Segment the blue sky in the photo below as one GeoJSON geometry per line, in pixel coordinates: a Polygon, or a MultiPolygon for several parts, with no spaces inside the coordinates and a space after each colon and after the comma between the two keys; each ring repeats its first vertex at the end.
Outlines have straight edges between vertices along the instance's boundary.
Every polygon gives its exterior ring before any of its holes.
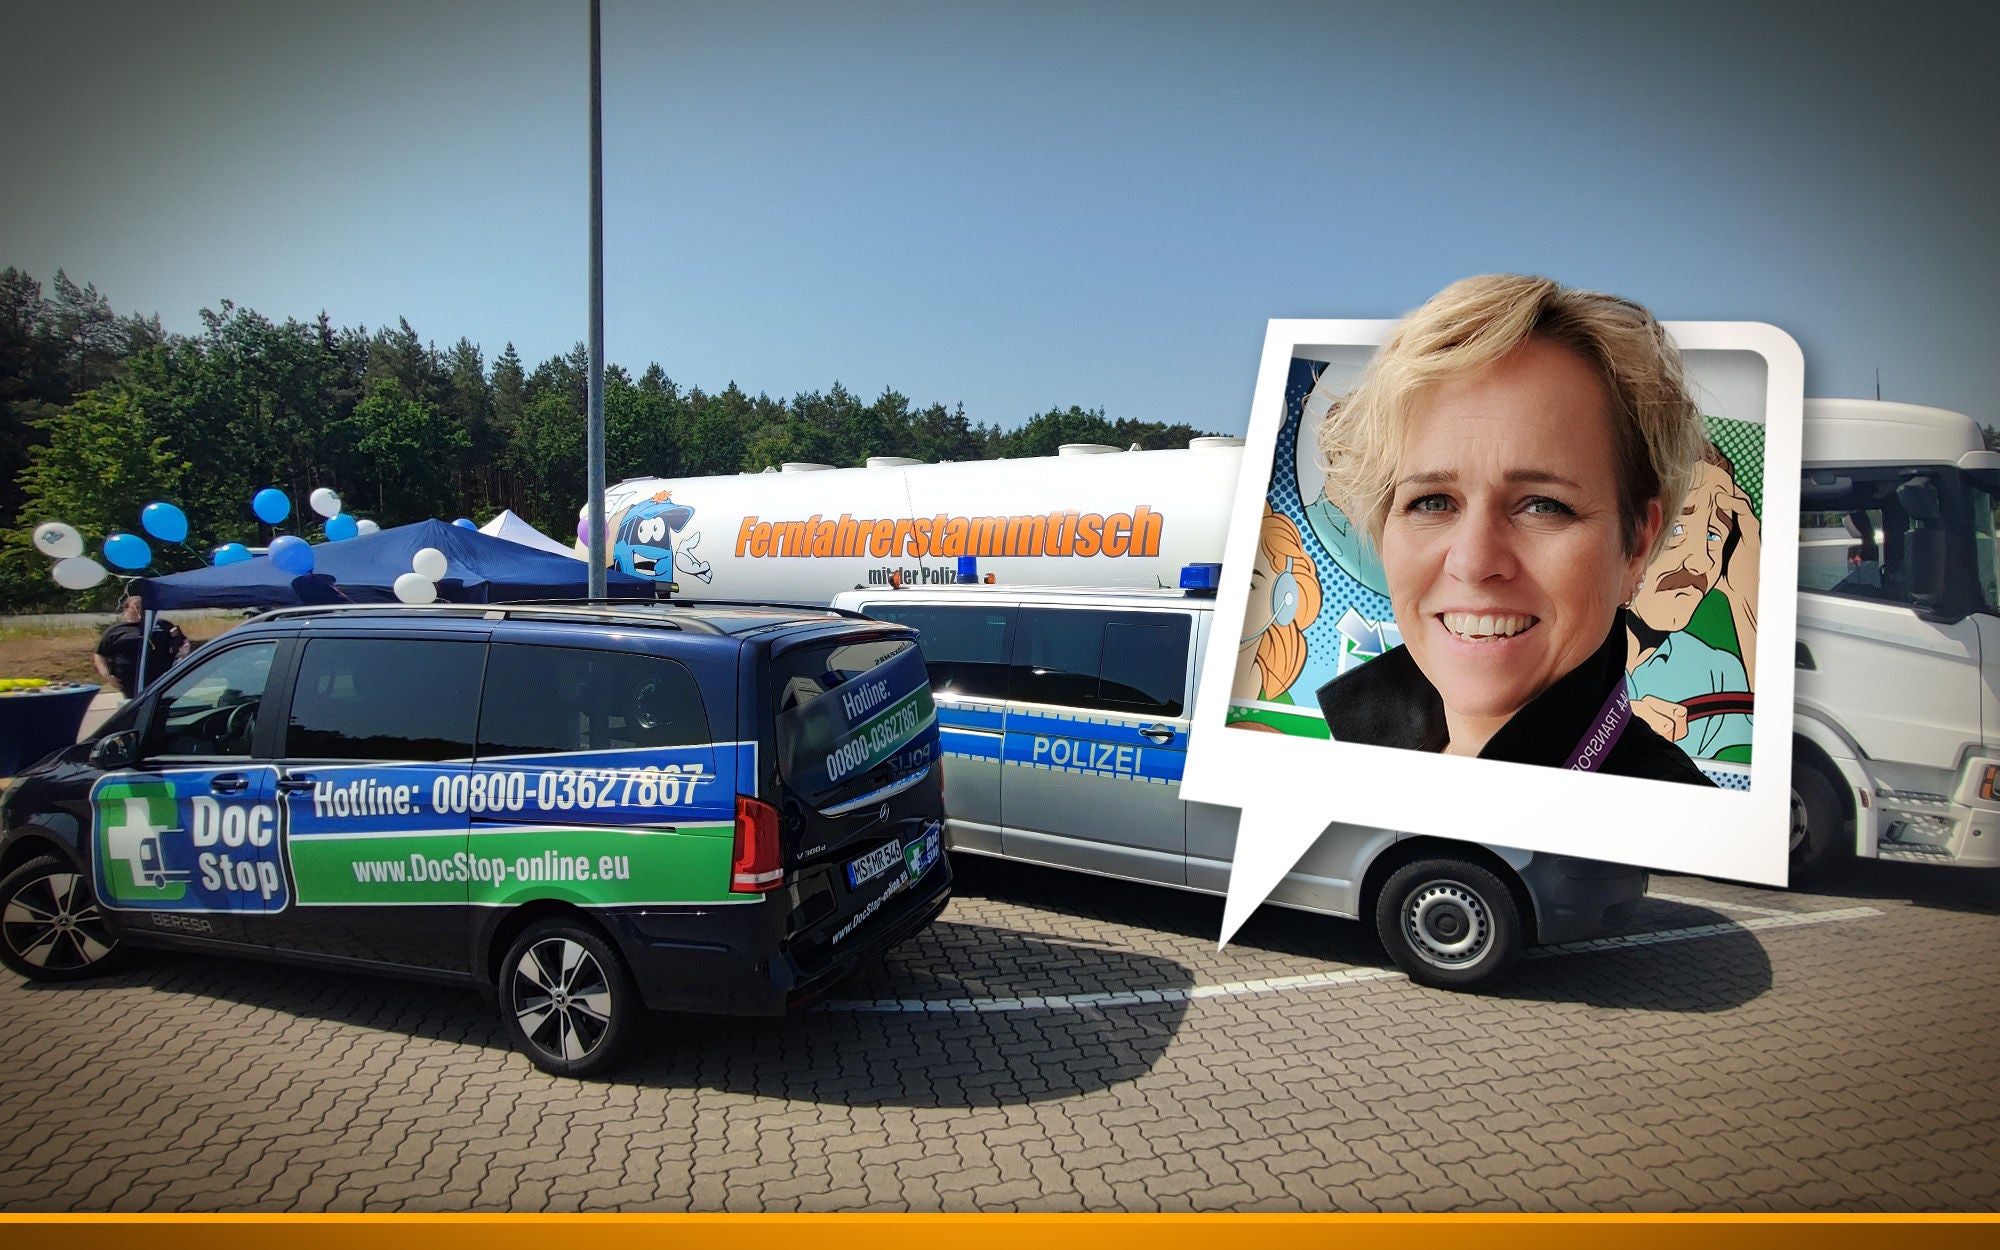
{"type": "MultiPolygon", "coordinates": [[[[607,356],[635,370],[656,359],[681,384],[791,394],[841,383],[868,398],[887,386],[1009,426],[1055,404],[1240,433],[1268,317],[1393,317],[1472,272],[1525,269],[1640,299],[1663,318],[1768,320],[1801,342],[1809,395],[1872,395],[1938,404],[2000,422],[2000,175],[1999,19],[1993,6],[1516,5],[604,3],[607,356]]],[[[197,310],[226,298],[268,314],[379,326],[401,316],[442,347],[463,334],[495,356],[510,339],[530,365],[585,338],[587,286],[586,3],[17,4],[0,5],[9,54],[1,86],[0,264],[94,282],[120,311],[157,312],[170,330],[198,329],[197,310]]]]}

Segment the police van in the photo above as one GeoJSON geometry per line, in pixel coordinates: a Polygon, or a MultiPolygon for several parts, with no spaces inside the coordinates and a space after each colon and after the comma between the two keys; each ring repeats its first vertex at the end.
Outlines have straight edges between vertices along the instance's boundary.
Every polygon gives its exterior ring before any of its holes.
{"type": "Polygon", "coordinates": [[[216,639],[115,715],[92,740],[57,753],[18,779],[0,802],[0,961],[32,980],[66,981],[105,970],[132,944],[251,955],[473,984],[496,996],[510,1037],[542,1069],[570,1076],[605,1070],[651,1009],[773,1016],[805,1002],[930,922],[947,903],[951,870],[941,851],[942,777],[933,699],[912,630],[838,611],[738,605],[319,606],[271,613],[216,639]]]}
{"type": "MultiPolygon", "coordinates": [[[[1190,706],[1214,616],[1214,592],[1136,589],[1030,588],[969,584],[858,589],[835,596],[834,605],[919,629],[948,763],[946,842],[948,849],[1212,894],[1226,894],[1237,829],[1236,810],[1181,801],[1179,790],[1191,723],[1190,706]]],[[[1469,988],[1501,974],[1527,944],[1573,941],[1598,935],[1630,918],[1646,888],[1647,872],[1630,866],[1338,824],[1329,827],[1268,899],[1277,905],[1350,919],[1370,918],[1394,962],[1421,984],[1469,988]]]]}

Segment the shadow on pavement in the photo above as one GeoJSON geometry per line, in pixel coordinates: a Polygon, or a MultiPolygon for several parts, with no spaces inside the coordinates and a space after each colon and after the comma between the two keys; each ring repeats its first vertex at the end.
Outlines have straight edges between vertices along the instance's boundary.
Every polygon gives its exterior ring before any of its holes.
{"type": "Polygon", "coordinates": [[[1798,897],[1832,900],[1904,901],[1927,909],[1985,915],[2000,915],[2000,869],[1866,860],[1852,860],[1827,869],[1803,886],[1788,892],[1798,897]]]}
{"type": "MultiPolygon", "coordinates": [[[[981,1107],[1073,1096],[1136,1079],[1151,1069],[1179,1028],[1192,976],[1175,961],[1097,943],[1058,939],[942,920],[885,956],[881,966],[834,988],[838,1007],[813,1009],[779,1020],[657,1014],[609,1079],[616,1083],[699,1089],[847,1105],[981,1107]],[[1169,991],[1166,1001],[1001,1010],[852,1010],[857,1001],[915,1002],[1098,994],[1123,990],[1169,991]]],[[[130,972],[72,985],[23,985],[27,993],[86,994],[121,983],[349,1026],[512,1053],[494,1006],[473,990],[350,972],[303,969],[243,958],[145,950],[130,972]]],[[[525,1057],[517,1057],[523,1077],[530,1079],[525,1057]]]]}
{"type": "Polygon", "coordinates": [[[1752,1002],[1772,988],[1773,972],[1768,954],[1755,931],[1741,928],[1728,930],[1743,919],[1724,910],[1648,897],[1631,920],[1612,934],[1634,940],[1632,946],[1591,943],[1535,949],[1492,994],[1509,1000],[1575,1003],[1614,1009],[1702,1013],[1725,1012],[1752,1002]]]}

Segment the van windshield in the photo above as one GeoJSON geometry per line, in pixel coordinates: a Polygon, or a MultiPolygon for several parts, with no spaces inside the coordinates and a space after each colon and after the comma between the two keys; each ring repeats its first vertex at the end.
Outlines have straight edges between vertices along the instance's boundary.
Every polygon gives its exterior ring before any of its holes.
{"type": "Polygon", "coordinates": [[[922,773],[936,761],[939,747],[935,711],[922,655],[910,637],[822,645],[784,654],[773,663],[778,773],[782,781],[815,809],[858,800],[922,773]]]}

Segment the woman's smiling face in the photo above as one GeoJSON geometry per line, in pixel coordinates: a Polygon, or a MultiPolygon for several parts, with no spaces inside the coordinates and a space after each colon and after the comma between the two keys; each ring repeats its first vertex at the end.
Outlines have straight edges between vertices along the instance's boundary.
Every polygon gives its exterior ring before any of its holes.
{"type": "Polygon", "coordinates": [[[1617,609],[1635,586],[1661,518],[1655,504],[1631,556],[1622,541],[1615,449],[1603,384],[1588,363],[1566,348],[1532,339],[1485,369],[1438,384],[1418,398],[1409,415],[1380,548],[1391,601],[1406,646],[1445,704],[1452,752],[1471,754],[1524,705],[1587,659],[1604,641],[1617,609]]]}

